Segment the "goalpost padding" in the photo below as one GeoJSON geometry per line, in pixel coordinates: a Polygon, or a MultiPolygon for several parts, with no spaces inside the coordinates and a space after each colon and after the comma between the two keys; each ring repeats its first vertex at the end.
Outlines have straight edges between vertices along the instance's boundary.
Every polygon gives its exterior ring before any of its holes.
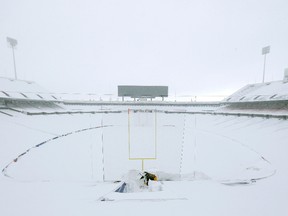
{"type": "Polygon", "coordinates": [[[157,159],[157,116],[155,110],[134,110],[128,109],[128,140],[129,156],[129,160],[153,160],[157,159]]]}

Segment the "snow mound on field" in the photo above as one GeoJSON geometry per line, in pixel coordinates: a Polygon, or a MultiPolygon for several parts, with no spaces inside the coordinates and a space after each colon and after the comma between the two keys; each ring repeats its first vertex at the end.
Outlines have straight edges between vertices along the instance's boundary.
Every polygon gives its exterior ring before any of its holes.
{"type": "Polygon", "coordinates": [[[130,170],[128,173],[123,176],[123,183],[119,186],[121,187],[117,188],[115,192],[125,193],[144,192],[149,192],[162,191],[162,186],[161,182],[157,181],[149,181],[148,185],[145,185],[144,183],[144,179],[141,179],[143,175],[143,173],[137,170],[130,170]]]}

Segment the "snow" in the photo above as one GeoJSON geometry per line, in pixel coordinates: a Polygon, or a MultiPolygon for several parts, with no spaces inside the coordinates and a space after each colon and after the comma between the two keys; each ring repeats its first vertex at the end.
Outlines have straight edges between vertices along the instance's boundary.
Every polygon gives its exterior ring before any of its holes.
{"type": "MultiPolygon", "coordinates": [[[[153,107],[157,117],[157,159],[144,161],[144,169],[149,170],[171,174],[175,181],[161,181],[162,191],[123,194],[114,192],[120,183],[114,183],[115,180],[122,180],[122,175],[133,169],[141,170],[141,160],[129,160],[128,149],[128,108],[146,110],[151,107],[131,106],[106,106],[111,111],[122,111],[117,113],[96,113],[56,115],[39,115],[31,116],[11,111],[13,117],[0,113],[1,142],[0,147],[0,164],[1,170],[11,163],[6,172],[11,178],[0,175],[0,215],[73,215],[145,215],[150,212],[154,214],[173,215],[282,215],[288,214],[287,199],[288,183],[287,155],[288,121],[281,119],[275,119],[187,113],[167,113],[159,111],[180,109],[176,107],[153,107]],[[32,149],[16,162],[12,161],[28,149],[32,149]],[[115,201],[100,201],[103,196],[115,201]],[[251,183],[250,179],[265,178],[251,183]],[[44,141],[48,141],[39,147],[33,148],[44,141]],[[250,184],[238,184],[246,181],[250,184]],[[181,180],[176,178],[181,175],[181,180]]],[[[93,106],[78,106],[79,109],[97,109],[93,106]]],[[[100,110],[104,107],[96,107],[100,110]]]]}
{"type": "Polygon", "coordinates": [[[0,98],[10,98],[23,100],[24,99],[36,100],[40,101],[42,100],[53,101],[57,100],[53,96],[53,94],[49,92],[34,82],[21,80],[17,80],[5,78],[0,77],[0,98]]]}
{"type": "Polygon", "coordinates": [[[268,101],[284,101],[288,99],[288,94],[287,96],[288,88],[288,82],[286,81],[276,81],[272,82],[260,83],[255,84],[251,84],[247,85],[236,92],[225,99],[223,100],[226,102],[247,102],[268,101]]]}
{"type": "Polygon", "coordinates": [[[0,77],[0,81],[1,91],[14,92],[27,92],[34,93],[39,92],[48,93],[48,91],[44,89],[36,83],[31,81],[28,81],[11,79],[0,77]]]}

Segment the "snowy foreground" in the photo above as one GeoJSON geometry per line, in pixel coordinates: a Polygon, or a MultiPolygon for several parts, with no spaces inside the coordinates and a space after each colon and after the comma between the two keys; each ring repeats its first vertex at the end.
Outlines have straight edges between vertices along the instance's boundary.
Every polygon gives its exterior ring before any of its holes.
{"type": "Polygon", "coordinates": [[[129,115],[126,108],[125,112],[101,114],[43,115],[30,116],[10,111],[12,116],[0,114],[1,143],[0,164],[2,172],[0,178],[0,215],[6,216],[27,215],[31,216],[42,215],[143,215],[151,214],[168,215],[288,215],[288,185],[287,152],[288,124],[287,120],[201,114],[169,114],[161,112],[138,115],[129,115]],[[141,160],[128,160],[133,156],[138,157],[145,156],[157,159],[144,161],[144,169],[172,173],[184,177],[174,181],[159,181],[162,190],[153,192],[117,193],[115,191],[122,183],[114,180],[123,180],[122,176],[132,169],[141,170],[141,160]],[[133,144],[134,140],[140,141],[139,137],[145,140],[157,140],[156,153],[153,145],[143,151],[133,144]],[[195,178],[184,178],[194,174],[195,178]],[[128,152],[129,142],[131,146],[128,152]]]}

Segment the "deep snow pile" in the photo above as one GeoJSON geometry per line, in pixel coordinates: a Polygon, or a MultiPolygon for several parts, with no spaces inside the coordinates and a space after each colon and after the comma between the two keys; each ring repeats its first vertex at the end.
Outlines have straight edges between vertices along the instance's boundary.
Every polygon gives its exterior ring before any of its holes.
{"type": "Polygon", "coordinates": [[[122,181],[124,182],[123,183],[116,191],[116,192],[125,193],[144,192],[149,192],[162,191],[162,187],[160,182],[152,180],[146,183],[145,182],[145,173],[137,170],[131,170],[126,174],[124,175],[122,181]]]}

